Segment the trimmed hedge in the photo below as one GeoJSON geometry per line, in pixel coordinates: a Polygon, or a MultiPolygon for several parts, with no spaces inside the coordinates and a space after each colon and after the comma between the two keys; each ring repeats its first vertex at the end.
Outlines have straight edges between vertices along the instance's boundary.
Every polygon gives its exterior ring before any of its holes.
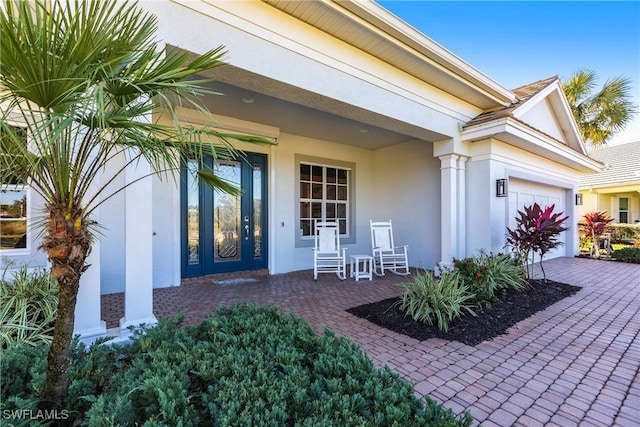
{"type": "Polygon", "coordinates": [[[620,249],[614,250],[611,257],[618,261],[630,263],[640,264],[640,247],[628,247],[620,249]]]}
{"type": "MultiPolygon", "coordinates": [[[[124,425],[245,426],[470,426],[472,419],[468,412],[458,417],[429,398],[424,403],[416,398],[410,384],[387,368],[376,368],[357,345],[326,330],[320,336],[300,318],[281,312],[273,306],[256,307],[248,304],[237,304],[230,308],[221,308],[199,325],[181,327],[181,317],[161,321],[157,327],[143,330],[129,346],[92,345],[88,350],[76,342],[73,348],[68,397],[63,406],[71,413],[67,423],[79,422],[83,425],[98,426],[124,425]]],[[[15,345],[3,355],[0,370],[13,373],[2,377],[0,403],[1,409],[36,407],[44,379],[47,347],[32,348],[15,345]]]]}

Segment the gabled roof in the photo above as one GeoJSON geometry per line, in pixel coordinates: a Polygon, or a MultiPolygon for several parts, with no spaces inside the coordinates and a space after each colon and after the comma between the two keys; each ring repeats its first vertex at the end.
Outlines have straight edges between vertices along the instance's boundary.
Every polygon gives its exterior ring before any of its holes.
{"type": "Polygon", "coordinates": [[[615,185],[632,184],[640,185],[640,141],[623,144],[608,146],[603,148],[595,149],[589,153],[592,158],[605,163],[605,169],[601,172],[581,175],[579,187],[598,187],[615,185]]]}
{"type": "Polygon", "coordinates": [[[464,125],[462,135],[463,139],[472,141],[490,138],[495,138],[532,153],[554,160],[583,172],[592,172],[600,169],[601,165],[589,157],[569,104],[564,93],[560,80],[556,75],[512,90],[516,97],[516,101],[506,107],[482,113],[464,125]]]}
{"type": "Polygon", "coordinates": [[[517,96],[517,101],[508,106],[498,110],[485,112],[476,117],[463,126],[464,128],[491,121],[499,118],[510,117],[515,118],[514,111],[525,103],[533,96],[551,84],[553,81],[558,80],[557,75],[549,78],[532,83],[512,90],[512,92],[517,96]]]}

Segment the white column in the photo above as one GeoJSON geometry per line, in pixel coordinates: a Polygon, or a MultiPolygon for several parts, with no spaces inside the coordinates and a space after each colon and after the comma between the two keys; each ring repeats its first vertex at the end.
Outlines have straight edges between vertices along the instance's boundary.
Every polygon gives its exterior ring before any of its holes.
{"type": "Polygon", "coordinates": [[[151,169],[147,161],[141,159],[132,165],[127,166],[125,173],[127,183],[133,182],[140,178],[146,177],[125,188],[125,299],[124,316],[120,321],[121,335],[130,326],[137,326],[143,323],[150,326],[158,322],[153,313],[153,297],[152,216],[152,179],[148,176],[151,169]]]}
{"type": "Polygon", "coordinates": [[[457,161],[459,156],[454,154],[438,157],[441,161],[441,262],[445,265],[450,265],[453,257],[457,255],[458,233],[458,187],[457,183],[458,173],[458,168],[457,161]]]}
{"type": "Polygon", "coordinates": [[[83,273],[81,277],[75,310],[74,335],[79,334],[83,342],[91,342],[96,338],[101,337],[106,335],[106,324],[101,318],[101,293],[100,270],[100,242],[97,238],[93,243],[91,252],[85,263],[92,265],[83,273]]]}
{"type": "Polygon", "coordinates": [[[459,259],[463,259],[467,256],[466,251],[466,162],[469,158],[464,156],[460,156],[457,160],[457,222],[457,244],[456,251],[454,256],[459,259]]]}

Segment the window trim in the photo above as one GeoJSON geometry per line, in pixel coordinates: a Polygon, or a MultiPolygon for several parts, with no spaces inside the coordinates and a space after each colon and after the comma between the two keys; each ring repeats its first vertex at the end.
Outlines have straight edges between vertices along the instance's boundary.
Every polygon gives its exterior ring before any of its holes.
{"type": "MultiPolygon", "coordinates": [[[[27,207],[25,215],[26,229],[26,244],[24,248],[0,248],[0,252],[2,256],[25,255],[31,254],[32,248],[32,229],[31,231],[32,218],[33,192],[27,183],[4,183],[0,178],[0,191],[24,191],[27,201],[27,207]]],[[[27,127],[23,125],[9,122],[9,125],[24,131],[25,143],[28,143],[27,127]]]]}
{"type": "MultiPolygon", "coordinates": [[[[24,218],[26,230],[26,244],[24,248],[0,248],[1,253],[4,255],[11,255],[26,254],[31,252],[31,219],[32,215],[31,215],[32,193],[29,186],[25,184],[2,184],[2,190],[15,191],[24,191],[27,201],[27,207],[24,218]]],[[[9,221],[13,219],[1,219],[0,222],[9,221]]],[[[16,220],[22,220],[21,218],[16,220]]]]}
{"type": "Polygon", "coordinates": [[[619,197],[618,200],[618,222],[621,223],[629,224],[630,216],[630,203],[631,201],[629,197],[619,197]],[[619,202],[624,199],[625,199],[627,204],[626,209],[623,210],[621,207],[621,203],[619,202]],[[626,215],[626,221],[622,223],[622,215],[623,211],[626,215]]]}
{"type": "Polygon", "coordinates": [[[355,188],[356,174],[356,164],[353,162],[349,162],[300,154],[295,154],[294,159],[295,181],[295,198],[294,202],[295,220],[294,232],[295,234],[295,247],[313,247],[314,243],[314,236],[300,236],[300,204],[301,200],[300,187],[300,164],[310,164],[316,166],[344,169],[349,171],[347,209],[348,220],[347,237],[341,237],[341,244],[354,244],[356,241],[356,216],[355,212],[356,196],[355,188]]]}

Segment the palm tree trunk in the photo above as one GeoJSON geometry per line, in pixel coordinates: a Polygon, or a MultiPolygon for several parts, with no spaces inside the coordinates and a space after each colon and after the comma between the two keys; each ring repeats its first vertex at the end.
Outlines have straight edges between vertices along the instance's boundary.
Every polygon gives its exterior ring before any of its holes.
{"type": "Polygon", "coordinates": [[[44,394],[40,405],[42,409],[52,410],[59,407],[67,394],[70,345],[73,337],[75,310],[81,274],[86,270],[85,261],[90,252],[92,239],[87,226],[86,220],[80,214],[74,215],[65,214],[59,210],[49,207],[49,222],[46,235],[41,246],[47,252],[51,267],[51,276],[58,281],[59,289],[59,302],[52,343],[49,353],[44,394]]]}

